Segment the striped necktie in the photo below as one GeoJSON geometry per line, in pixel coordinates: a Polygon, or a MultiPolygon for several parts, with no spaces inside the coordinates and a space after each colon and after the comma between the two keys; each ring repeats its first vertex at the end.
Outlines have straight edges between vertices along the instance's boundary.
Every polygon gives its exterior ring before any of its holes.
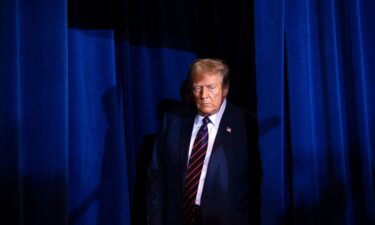
{"type": "Polygon", "coordinates": [[[194,224],[194,208],[198,187],[201,173],[205,157],[207,151],[208,141],[208,132],[207,125],[210,121],[207,115],[206,117],[203,118],[203,123],[198,132],[196,136],[190,156],[187,168],[187,173],[185,178],[184,187],[183,212],[183,219],[184,225],[189,225],[194,224]]]}

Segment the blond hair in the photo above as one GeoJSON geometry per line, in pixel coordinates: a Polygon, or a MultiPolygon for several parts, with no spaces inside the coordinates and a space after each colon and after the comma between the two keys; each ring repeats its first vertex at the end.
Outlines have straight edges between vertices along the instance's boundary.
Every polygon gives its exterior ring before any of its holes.
{"type": "Polygon", "coordinates": [[[229,87],[229,68],[223,60],[217,59],[206,58],[204,59],[198,59],[193,62],[190,66],[189,71],[189,76],[188,78],[190,86],[191,86],[195,77],[195,76],[204,74],[208,73],[211,74],[215,74],[220,73],[220,74],[222,78],[222,84],[223,88],[225,88],[229,87]]]}

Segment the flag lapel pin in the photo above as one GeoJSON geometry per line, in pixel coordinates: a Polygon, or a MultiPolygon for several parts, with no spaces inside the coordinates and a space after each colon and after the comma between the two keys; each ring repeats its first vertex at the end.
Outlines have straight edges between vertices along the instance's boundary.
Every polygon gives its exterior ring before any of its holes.
{"type": "Polygon", "coordinates": [[[232,132],[232,129],[229,127],[227,127],[226,130],[229,134],[230,133],[232,132]]]}

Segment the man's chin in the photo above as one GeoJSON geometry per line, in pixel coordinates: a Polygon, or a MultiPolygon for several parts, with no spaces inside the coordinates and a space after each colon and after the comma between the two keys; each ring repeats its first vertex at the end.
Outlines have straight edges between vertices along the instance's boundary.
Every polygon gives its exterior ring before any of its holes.
{"type": "Polygon", "coordinates": [[[212,115],[213,114],[213,110],[210,108],[202,108],[202,106],[199,110],[200,114],[205,115],[212,115]]]}

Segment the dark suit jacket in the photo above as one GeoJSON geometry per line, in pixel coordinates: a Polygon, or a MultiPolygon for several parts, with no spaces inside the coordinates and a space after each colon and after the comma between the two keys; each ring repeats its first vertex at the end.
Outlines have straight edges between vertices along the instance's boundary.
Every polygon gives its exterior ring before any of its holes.
{"type": "MultiPolygon", "coordinates": [[[[227,105],[221,120],[209,163],[201,200],[202,221],[204,225],[247,225],[260,223],[260,191],[261,171],[257,140],[257,122],[255,116],[233,105],[227,101],[227,105]]],[[[181,107],[165,114],[161,129],[156,142],[148,174],[147,207],[150,225],[182,225],[182,207],[183,189],[190,139],[196,112],[187,107],[181,107]]]]}

